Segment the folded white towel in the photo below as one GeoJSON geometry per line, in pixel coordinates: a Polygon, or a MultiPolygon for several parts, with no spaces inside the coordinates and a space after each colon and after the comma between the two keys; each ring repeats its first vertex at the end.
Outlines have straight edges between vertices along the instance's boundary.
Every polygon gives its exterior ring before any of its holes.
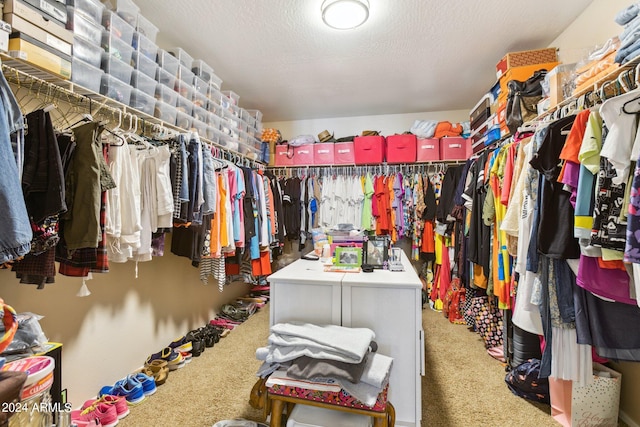
{"type": "Polygon", "coordinates": [[[350,328],[334,325],[317,325],[306,323],[292,322],[272,325],[268,343],[273,346],[298,348],[303,347],[309,347],[312,351],[310,357],[314,357],[313,352],[344,356],[338,359],[331,356],[330,360],[341,360],[350,363],[360,363],[369,350],[369,345],[375,338],[374,332],[367,328],[350,328]]]}
{"type": "Polygon", "coordinates": [[[371,353],[365,362],[365,367],[361,377],[360,381],[375,387],[382,389],[388,381],[393,361],[393,358],[377,353],[371,353]]]}

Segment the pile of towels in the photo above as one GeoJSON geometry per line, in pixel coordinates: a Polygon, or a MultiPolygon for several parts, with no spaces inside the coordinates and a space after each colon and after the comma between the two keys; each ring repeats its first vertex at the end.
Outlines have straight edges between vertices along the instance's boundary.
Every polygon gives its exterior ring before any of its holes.
{"type": "Polygon", "coordinates": [[[291,322],[275,324],[271,327],[267,346],[256,349],[256,358],[264,362],[258,371],[258,376],[265,377],[270,376],[267,386],[271,383],[311,389],[334,391],[343,390],[367,406],[373,406],[378,396],[388,384],[393,358],[377,353],[377,346],[374,332],[367,328],[350,328],[333,325],[316,325],[308,323],[291,322]]]}

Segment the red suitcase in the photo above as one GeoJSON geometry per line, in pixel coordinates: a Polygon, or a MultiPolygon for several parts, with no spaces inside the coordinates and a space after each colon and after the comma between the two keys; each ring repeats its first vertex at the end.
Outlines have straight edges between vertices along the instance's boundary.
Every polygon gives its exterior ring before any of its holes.
{"type": "Polygon", "coordinates": [[[415,135],[411,134],[402,134],[398,135],[391,135],[386,138],[386,159],[387,163],[414,163],[416,160],[417,139],[415,135]]]}
{"type": "Polygon", "coordinates": [[[359,136],[354,138],[355,158],[355,165],[374,164],[380,164],[384,161],[385,147],[385,138],[382,136],[359,136]]]}

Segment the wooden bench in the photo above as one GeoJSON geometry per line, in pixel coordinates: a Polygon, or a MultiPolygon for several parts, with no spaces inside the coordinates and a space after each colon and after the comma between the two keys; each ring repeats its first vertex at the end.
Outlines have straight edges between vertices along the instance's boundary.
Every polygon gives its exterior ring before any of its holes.
{"type": "Polygon", "coordinates": [[[387,399],[387,388],[379,395],[376,404],[372,407],[367,407],[353,398],[345,399],[345,394],[326,392],[281,386],[265,387],[266,379],[259,379],[254,386],[250,398],[250,405],[257,409],[263,409],[265,419],[270,414],[270,427],[281,427],[284,413],[290,414],[296,404],[308,405],[372,417],[374,422],[374,427],[395,427],[395,410],[392,404],[387,399]]]}

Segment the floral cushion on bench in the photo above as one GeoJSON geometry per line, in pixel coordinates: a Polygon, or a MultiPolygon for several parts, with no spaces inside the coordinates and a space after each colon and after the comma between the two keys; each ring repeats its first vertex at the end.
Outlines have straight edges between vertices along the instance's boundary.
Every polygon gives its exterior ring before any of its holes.
{"type": "Polygon", "coordinates": [[[314,401],[332,405],[373,411],[374,412],[385,412],[387,404],[387,399],[388,385],[378,396],[376,403],[371,407],[364,404],[343,390],[339,392],[320,391],[311,389],[279,385],[276,384],[268,388],[268,392],[272,394],[314,401]]]}

